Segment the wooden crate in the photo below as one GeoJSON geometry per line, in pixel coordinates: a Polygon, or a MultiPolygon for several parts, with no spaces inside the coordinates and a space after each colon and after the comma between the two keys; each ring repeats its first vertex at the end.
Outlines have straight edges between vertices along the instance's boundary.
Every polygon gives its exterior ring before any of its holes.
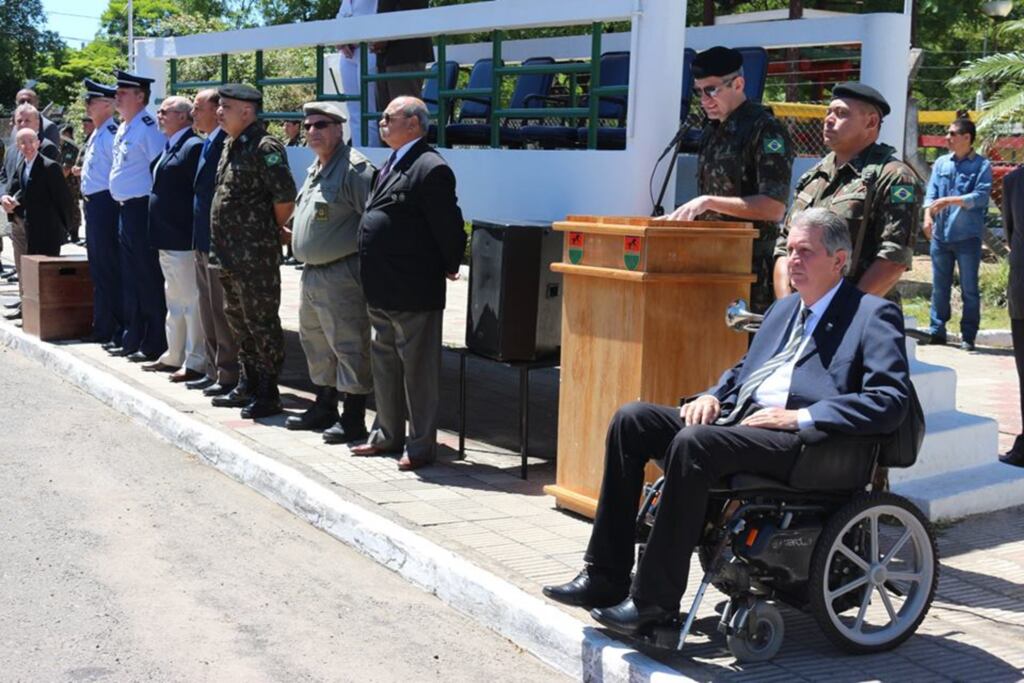
{"type": "Polygon", "coordinates": [[[88,336],[91,332],[93,312],[93,288],[87,258],[83,256],[71,256],[57,257],[32,255],[22,257],[20,277],[23,285],[22,308],[23,331],[44,340],[74,339],[88,336]]]}

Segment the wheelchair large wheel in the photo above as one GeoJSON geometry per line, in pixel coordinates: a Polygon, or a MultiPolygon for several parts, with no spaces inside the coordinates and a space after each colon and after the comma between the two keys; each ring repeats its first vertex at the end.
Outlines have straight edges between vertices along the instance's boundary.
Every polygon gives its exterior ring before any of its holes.
{"type": "Polygon", "coordinates": [[[817,542],[812,559],[808,585],[809,601],[813,615],[828,638],[840,647],[854,653],[872,653],[894,648],[913,634],[925,616],[933,599],[938,579],[937,551],[931,526],[916,507],[904,498],[890,493],[876,492],[858,497],[837,511],[827,522],[817,542]]]}

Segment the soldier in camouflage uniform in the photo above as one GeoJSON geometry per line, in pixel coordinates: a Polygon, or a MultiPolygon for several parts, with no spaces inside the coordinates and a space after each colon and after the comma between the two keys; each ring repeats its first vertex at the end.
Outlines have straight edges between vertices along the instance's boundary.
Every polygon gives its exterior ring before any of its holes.
{"type": "Polygon", "coordinates": [[[72,169],[79,163],[80,151],[73,138],[73,127],[67,123],[61,130],[61,136],[60,157],[63,171],[72,199],[72,210],[69,228],[69,240],[74,243],[80,242],[79,232],[82,221],[81,208],[81,184],[80,177],[72,173],[72,169]]]}
{"type": "Polygon", "coordinates": [[[241,376],[235,388],[228,395],[213,397],[213,405],[242,407],[242,418],[253,419],[280,413],[282,409],[276,380],[284,361],[283,335],[279,315],[281,284],[279,269],[281,233],[293,210],[296,188],[282,143],[268,133],[257,117],[262,101],[261,92],[247,85],[229,84],[219,88],[220,104],[218,114],[228,138],[218,165],[211,215],[211,262],[220,266],[228,324],[238,342],[241,376]]]}
{"type": "Polygon", "coordinates": [[[694,94],[710,120],[701,137],[698,159],[698,196],[678,208],[668,218],[674,220],[751,220],[758,231],[753,247],[752,271],[758,278],[751,288],[751,310],[762,313],[775,299],[772,287],[773,253],[779,230],[779,222],[785,214],[794,154],[788,131],[767,108],[747,100],[743,90],[742,57],[738,51],[722,47],[714,47],[697,55],[692,66],[695,82],[694,94]]]}
{"type": "MultiPolygon", "coordinates": [[[[851,272],[847,277],[863,291],[896,300],[895,285],[912,263],[912,243],[917,233],[922,197],[920,180],[910,167],[898,160],[894,148],[877,142],[883,117],[890,112],[890,107],[879,92],[861,83],[845,83],[835,87],[824,123],[824,142],[832,151],[799,179],[789,217],[809,208],[826,208],[847,219],[854,246],[851,272]]],[[[790,291],[786,256],[787,220],[776,246],[775,288],[780,297],[790,291]]]]}

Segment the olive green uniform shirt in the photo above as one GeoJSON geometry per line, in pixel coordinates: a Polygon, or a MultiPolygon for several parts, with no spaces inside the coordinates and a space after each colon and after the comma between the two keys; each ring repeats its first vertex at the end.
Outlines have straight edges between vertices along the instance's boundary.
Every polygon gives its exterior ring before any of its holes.
{"type": "Polygon", "coordinates": [[[211,208],[211,261],[228,269],[278,268],[281,256],[279,231],[273,205],[295,201],[296,189],[283,144],[268,133],[260,122],[253,122],[238,138],[227,138],[217,169],[216,186],[211,208]]]}
{"type": "MultiPolygon", "coordinates": [[[[746,100],[723,121],[712,121],[706,126],[701,138],[698,163],[698,188],[701,195],[728,197],[766,196],[784,204],[788,202],[794,152],[787,129],[767,108],[746,100]]],[[[779,232],[778,223],[771,221],[756,221],[753,226],[759,231],[754,243],[752,269],[757,278],[751,289],[751,309],[762,313],[774,299],[772,283],[773,258],[772,254],[779,232]]],[[[702,220],[743,220],[715,212],[706,212],[698,217],[702,220]]]]}
{"type": "Polygon", "coordinates": [[[295,257],[309,265],[325,265],[356,253],[359,222],[372,186],[374,166],[358,151],[341,142],[326,165],[321,166],[319,159],[311,166],[297,198],[293,221],[292,247],[295,257]]]}
{"type": "Polygon", "coordinates": [[[849,279],[856,284],[873,261],[880,259],[898,263],[909,269],[912,265],[912,244],[917,231],[923,194],[921,182],[911,168],[897,159],[891,146],[874,143],[849,162],[837,168],[835,153],[830,153],[798,180],[794,201],[776,246],[775,256],[787,256],[786,243],[790,221],[795,214],[808,208],[826,208],[847,219],[854,246],[862,224],[866,228],[858,262],[852,266],[849,279]]]}

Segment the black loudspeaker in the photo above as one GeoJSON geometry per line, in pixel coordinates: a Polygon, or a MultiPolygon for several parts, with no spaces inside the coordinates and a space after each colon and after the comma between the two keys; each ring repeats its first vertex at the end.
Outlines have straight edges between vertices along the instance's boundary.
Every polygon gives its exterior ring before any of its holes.
{"type": "Polygon", "coordinates": [[[502,361],[529,361],[557,355],[560,345],[562,276],[550,270],[550,264],[562,260],[562,233],[553,231],[550,223],[527,221],[506,222],[502,221],[474,220],[472,231],[466,345],[473,352],[502,361]]]}

